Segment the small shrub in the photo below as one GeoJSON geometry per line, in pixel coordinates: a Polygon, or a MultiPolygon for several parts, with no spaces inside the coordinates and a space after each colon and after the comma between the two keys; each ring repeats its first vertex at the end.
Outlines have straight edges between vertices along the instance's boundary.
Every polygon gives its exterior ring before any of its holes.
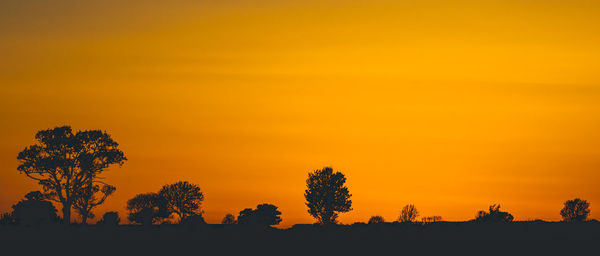
{"type": "Polygon", "coordinates": [[[379,215],[374,215],[376,216],[371,216],[368,222],[368,224],[373,224],[384,223],[385,221],[383,217],[379,215]]]}
{"type": "Polygon", "coordinates": [[[25,195],[25,199],[12,206],[13,209],[12,218],[15,224],[27,226],[34,226],[56,222],[58,221],[57,210],[51,202],[45,201],[42,193],[38,191],[34,191],[25,195]]]}
{"type": "Polygon", "coordinates": [[[226,214],[221,223],[224,224],[236,224],[237,222],[234,216],[234,215],[227,213],[229,214],[226,214]]]}
{"type": "Polygon", "coordinates": [[[476,217],[475,221],[480,222],[492,222],[501,223],[512,222],[514,218],[510,213],[506,212],[500,211],[500,205],[493,205],[489,207],[489,212],[481,211],[479,211],[476,217]]]}
{"type": "Polygon", "coordinates": [[[113,212],[107,212],[103,215],[102,219],[98,222],[99,225],[110,226],[118,226],[120,222],[120,218],[118,212],[113,212]]]}
{"type": "Polygon", "coordinates": [[[6,225],[13,224],[13,219],[11,214],[9,213],[2,213],[0,216],[0,225],[6,225]]]}
{"type": "Polygon", "coordinates": [[[424,224],[429,224],[442,221],[442,217],[440,216],[427,216],[422,218],[421,221],[424,224]]]}

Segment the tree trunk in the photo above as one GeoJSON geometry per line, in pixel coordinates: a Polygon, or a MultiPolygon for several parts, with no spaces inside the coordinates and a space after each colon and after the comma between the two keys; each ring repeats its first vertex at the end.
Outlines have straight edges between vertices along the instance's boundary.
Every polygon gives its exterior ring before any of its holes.
{"type": "Polygon", "coordinates": [[[71,209],[71,204],[69,203],[63,203],[63,209],[62,207],[63,215],[63,224],[68,225],[66,226],[70,225],[71,209]]]}
{"type": "Polygon", "coordinates": [[[85,225],[87,224],[87,220],[89,215],[86,211],[86,213],[82,214],[82,220],[81,224],[85,225]]]}

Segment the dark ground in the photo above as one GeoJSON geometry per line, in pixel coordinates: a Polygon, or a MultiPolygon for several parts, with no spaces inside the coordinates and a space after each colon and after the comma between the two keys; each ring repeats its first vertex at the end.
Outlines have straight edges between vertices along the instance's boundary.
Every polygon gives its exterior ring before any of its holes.
{"type": "Polygon", "coordinates": [[[425,225],[395,224],[390,223],[378,224],[357,224],[349,226],[317,227],[310,225],[298,225],[286,230],[243,227],[239,225],[211,225],[189,226],[166,225],[147,227],[126,225],[117,227],[85,226],[76,226],[66,227],[60,226],[30,227],[0,226],[0,255],[566,255],[600,255],[600,223],[594,221],[583,223],[532,222],[517,222],[505,224],[487,224],[464,222],[442,222],[425,225]]]}

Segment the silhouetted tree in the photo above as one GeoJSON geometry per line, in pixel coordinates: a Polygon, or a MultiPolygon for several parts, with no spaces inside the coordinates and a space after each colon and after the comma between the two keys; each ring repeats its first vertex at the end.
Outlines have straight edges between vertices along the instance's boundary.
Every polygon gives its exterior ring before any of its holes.
{"type": "Polygon", "coordinates": [[[103,216],[101,220],[97,223],[97,225],[112,226],[118,226],[120,222],[120,218],[118,212],[112,211],[110,212],[106,212],[103,216]]]}
{"type": "Polygon", "coordinates": [[[4,213],[0,214],[0,225],[6,225],[13,224],[13,221],[12,214],[8,213],[4,213]]]}
{"type": "Polygon", "coordinates": [[[45,196],[41,192],[37,191],[33,191],[25,195],[26,200],[21,200],[16,204],[11,207],[13,208],[12,217],[16,224],[29,226],[33,225],[37,225],[50,223],[58,221],[57,211],[51,202],[45,200],[45,196]]]}
{"type": "Polygon", "coordinates": [[[221,223],[224,224],[236,224],[237,222],[234,215],[227,213],[229,214],[226,214],[221,223]]]}
{"type": "Polygon", "coordinates": [[[576,199],[566,201],[563,208],[560,213],[564,221],[569,222],[575,222],[586,221],[590,211],[589,207],[590,205],[587,201],[578,198],[574,198],[576,199]]]}
{"type": "Polygon", "coordinates": [[[428,224],[442,221],[442,217],[440,216],[427,216],[422,218],[422,223],[424,224],[428,224]]]}
{"type": "Polygon", "coordinates": [[[99,185],[89,183],[84,187],[83,187],[77,192],[73,202],[73,207],[77,213],[81,215],[82,219],[82,224],[86,224],[88,217],[93,218],[95,217],[92,211],[92,209],[100,205],[105,201],[107,197],[114,193],[116,189],[115,187],[107,184],[103,185],[101,189],[99,185]]]}
{"type": "Polygon", "coordinates": [[[181,223],[179,224],[190,226],[197,226],[206,224],[206,222],[202,215],[200,214],[193,214],[187,216],[179,222],[181,223]]]}
{"type": "Polygon", "coordinates": [[[180,220],[180,221],[191,215],[201,215],[202,211],[200,209],[201,204],[204,199],[204,195],[201,191],[199,186],[190,183],[186,181],[182,181],[167,185],[162,187],[158,194],[165,202],[166,210],[169,215],[173,213],[177,214],[180,220]]]}
{"type": "Polygon", "coordinates": [[[376,216],[371,216],[369,220],[368,219],[368,224],[373,224],[384,223],[385,221],[383,217],[378,215],[374,215],[376,216]]]}
{"type": "Polygon", "coordinates": [[[70,125],[39,131],[35,136],[37,143],[24,149],[17,158],[20,162],[18,169],[21,173],[25,173],[28,177],[37,181],[42,186],[44,193],[49,200],[61,203],[64,223],[70,224],[71,209],[78,191],[91,182],[96,184],[98,176],[109,166],[115,164],[121,165],[127,160],[117,143],[105,132],[96,130],[88,131],[79,131],[73,135],[70,125]]]}
{"type": "Polygon", "coordinates": [[[241,211],[237,219],[237,224],[256,225],[265,226],[276,225],[281,222],[281,217],[280,219],[281,212],[277,210],[277,207],[271,204],[259,204],[255,210],[248,208],[241,211]]]}
{"type": "Polygon", "coordinates": [[[163,219],[169,217],[164,201],[158,194],[154,193],[147,193],[143,194],[139,194],[132,198],[128,200],[126,209],[129,211],[128,218],[129,221],[139,223],[145,225],[150,225],[163,219]]]}
{"type": "Polygon", "coordinates": [[[337,212],[346,212],[350,211],[352,202],[350,199],[351,195],[348,189],[345,185],[346,177],[340,172],[334,172],[332,168],[326,167],[321,170],[316,170],[312,173],[309,173],[307,181],[307,188],[304,195],[306,200],[306,204],[309,208],[308,213],[316,218],[320,224],[331,224],[335,223],[338,216],[337,212]]]}
{"type": "Polygon", "coordinates": [[[411,204],[404,206],[398,219],[399,222],[406,222],[410,223],[414,222],[419,215],[419,213],[415,206],[411,204]]]}
{"type": "Polygon", "coordinates": [[[481,211],[479,211],[477,215],[475,220],[479,222],[509,222],[513,221],[513,217],[510,213],[506,212],[500,211],[500,205],[494,205],[496,204],[489,206],[489,212],[481,211]]]}
{"type": "Polygon", "coordinates": [[[251,224],[253,221],[252,216],[253,212],[254,212],[252,208],[247,208],[241,211],[240,212],[237,219],[238,220],[237,223],[240,224],[251,224]]]}

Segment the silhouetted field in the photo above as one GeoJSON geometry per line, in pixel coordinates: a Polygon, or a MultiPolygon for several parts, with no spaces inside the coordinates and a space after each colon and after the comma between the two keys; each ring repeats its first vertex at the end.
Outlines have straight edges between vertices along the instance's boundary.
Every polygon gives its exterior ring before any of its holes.
{"type": "Polygon", "coordinates": [[[124,225],[116,227],[90,226],[65,226],[28,227],[6,226],[0,228],[0,238],[3,243],[28,254],[40,252],[50,256],[61,252],[79,255],[83,251],[107,255],[131,254],[138,255],[154,255],[166,253],[170,255],[185,253],[189,255],[276,255],[288,255],[293,254],[316,255],[328,254],[335,255],[400,255],[405,253],[434,254],[444,253],[494,255],[498,254],[517,255],[563,254],[568,255],[593,249],[600,241],[600,223],[593,221],[582,223],[540,222],[485,223],[463,222],[442,222],[425,225],[396,223],[360,224],[320,227],[312,225],[296,225],[289,229],[255,228],[242,225],[227,225],[213,224],[193,226],[171,225],[158,225],[146,227],[133,225],[124,225]]]}

